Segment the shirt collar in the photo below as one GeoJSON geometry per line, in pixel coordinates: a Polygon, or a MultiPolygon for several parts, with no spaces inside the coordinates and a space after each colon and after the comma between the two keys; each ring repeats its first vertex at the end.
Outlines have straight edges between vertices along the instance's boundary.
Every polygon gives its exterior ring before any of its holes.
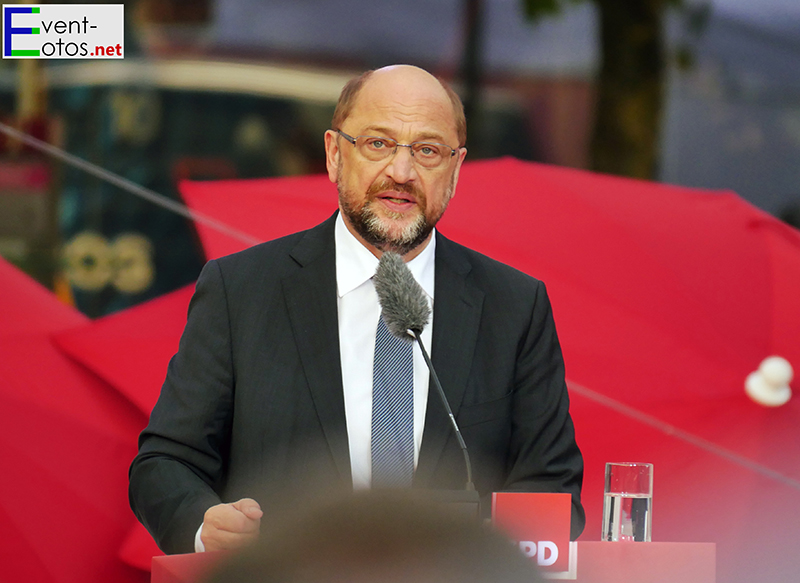
{"type": "MultiPolygon", "coordinates": [[[[337,217],[335,227],[335,253],[336,263],[337,293],[340,298],[352,291],[374,276],[379,262],[377,258],[352,235],[346,226],[340,211],[337,217]]],[[[428,296],[432,299],[434,291],[434,280],[435,246],[436,239],[434,230],[433,235],[426,246],[417,257],[406,263],[412,274],[428,296]]]]}

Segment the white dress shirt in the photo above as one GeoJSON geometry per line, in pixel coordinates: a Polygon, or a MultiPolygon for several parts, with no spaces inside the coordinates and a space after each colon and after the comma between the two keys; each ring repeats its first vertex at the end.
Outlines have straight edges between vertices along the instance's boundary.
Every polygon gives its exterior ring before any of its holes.
{"type": "MultiPolygon", "coordinates": [[[[336,265],[340,351],[346,421],[354,489],[368,488],[371,483],[371,433],[373,365],[376,332],[381,309],[372,279],[378,266],[378,259],[349,232],[340,213],[335,224],[336,265]]],[[[418,459],[427,404],[429,373],[418,345],[415,342],[413,350],[414,388],[414,454],[415,468],[418,459]]],[[[425,292],[429,305],[433,306],[434,278],[435,236],[418,256],[406,264],[425,292]]],[[[432,333],[432,317],[431,322],[422,332],[422,340],[430,356],[432,333]]]]}
{"type": "MultiPolygon", "coordinates": [[[[379,263],[378,259],[349,232],[340,213],[337,217],[335,227],[335,250],[340,354],[346,423],[354,489],[365,489],[371,486],[371,436],[373,363],[376,331],[381,310],[372,279],[379,263]]],[[[429,372],[416,341],[413,348],[414,416],[414,462],[416,468],[422,439],[428,394],[429,372]]],[[[424,291],[432,311],[434,293],[435,233],[419,255],[406,264],[424,291]]],[[[422,341],[431,356],[432,325],[433,317],[431,311],[431,322],[422,332],[422,341]]],[[[202,524],[195,536],[195,552],[205,551],[201,538],[202,524]]]]}

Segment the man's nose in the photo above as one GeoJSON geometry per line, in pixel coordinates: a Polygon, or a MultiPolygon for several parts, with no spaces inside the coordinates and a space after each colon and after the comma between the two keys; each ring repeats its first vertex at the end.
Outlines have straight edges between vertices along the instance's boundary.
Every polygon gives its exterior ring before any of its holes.
{"type": "Polygon", "coordinates": [[[411,148],[407,146],[398,145],[396,152],[392,156],[389,163],[386,168],[387,176],[391,178],[398,183],[403,184],[417,178],[416,165],[412,153],[411,148]]]}

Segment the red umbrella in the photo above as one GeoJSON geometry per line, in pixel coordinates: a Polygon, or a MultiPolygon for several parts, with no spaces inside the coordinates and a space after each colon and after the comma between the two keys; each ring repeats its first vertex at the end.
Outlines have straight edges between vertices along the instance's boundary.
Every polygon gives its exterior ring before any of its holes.
{"type": "MultiPolygon", "coordinates": [[[[800,366],[800,234],[729,193],[704,191],[612,177],[506,159],[464,164],[455,198],[439,227],[443,234],[545,280],[552,300],[573,394],[573,415],[587,462],[584,498],[589,518],[585,539],[599,537],[603,462],[634,460],[656,462],[655,540],[710,540],[718,543],[720,580],[752,580],[797,565],[793,552],[800,530],[783,518],[800,508],[800,405],[795,401],[772,411],[751,403],[743,393],[743,380],[766,357],[775,353],[800,366]]],[[[190,207],[265,240],[317,223],[336,208],[336,191],[324,175],[305,178],[182,184],[182,192],[190,207]]],[[[209,258],[245,247],[200,225],[199,230],[209,258]]]]}
{"type": "Polygon", "coordinates": [[[0,260],[0,312],[8,316],[0,333],[0,407],[5,415],[0,440],[0,455],[4,469],[0,487],[0,541],[3,580],[38,582],[91,582],[112,581],[142,583],[147,579],[146,573],[126,566],[117,556],[117,550],[133,520],[126,497],[127,467],[135,453],[135,438],[146,419],[108,385],[54,348],[47,334],[87,320],[4,261],[0,260]]]}
{"type": "Polygon", "coordinates": [[[0,313],[2,317],[0,328],[0,338],[27,336],[40,336],[54,331],[66,329],[85,323],[89,320],[76,310],[70,309],[54,299],[53,294],[30,278],[25,276],[13,266],[0,258],[0,313]]]}
{"type": "MultiPolygon", "coordinates": [[[[148,416],[157,399],[169,360],[177,350],[181,333],[185,324],[189,301],[195,287],[191,285],[131,308],[56,334],[53,339],[62,351],[109,383],[139,409],[143,415],[148,416]]],[[[119,541],[119,555],[124,562],[140,569],[149,570],[151,557],[161,553],[148,533],[137,521],[131,520],[125,541],[119,541]]],[[[136,437],[132,436],[131,443],[135,449],[136,437]]]]}
{"type": "MultiPolygon", "coordinates": [[[[196,182],[184,181],[180,182],[180,191],[189,208],[202,212],[209,211],[209,215],[228,225],[237,225],[239,230],[263,241],[272,239],[306,229],[320,222],[331,215],[337,207],[335,186],[331,184],[326,175],[269,179],[196,182]],[[222,197],[233,194],[229,204],[225,204],[222,197]]],[[[217,231],[202,224],[196,224],[207,258],[215,258],[247,248],[248,243],[217,231]]]]}
{"type": "Polygon", "coordinates": [[[177,350],[181,333],[186,322],[186,315],[194,286],[190,285],[150,301],[55,335],[54,339],[61,350],[86,366],[99,376],[111,384],[148,416],[158,397],[169,360],[177,350]]]}
{"type": "MultiPolygon", "coordinates": [[[[800,540],[800,528],[783,518],[800,508],[800,454],[797,400],[772,411],[754,404],[743,395],[743,379],[769,354],[779,354],[797,365],[800,361],[800,310],[795,299],[800,291],[800,235],[731,194],[680,188],[504,159],[464,165],[457,194],[440,226],[444,234],[546,281],[566,359],[578,438],[586,459],[584,497],[588,518],[585,540],[599,538],[604,461],[648,461],[656,463],[654,540],[717,541],[720,580],[755,580],[798,567],[792,547],[800,540]]],[[[316,224],[336,210],[336,189],[324,176],[184,184],[180,188],[190,207],[265,241],[316,224]]],[[[68,350],[115,385],[135,381],[124,391],[154,402],[153,379],[138,384],[125,366],[104,368],[105,355],[117,341],[133,362],[142,363],[145,343],[136,346],[110,333],[98,333],[95,342],[106,346],[68,350]]],[[[242,249],[246,244],[198,225],[208,258],[242,249]]],[[[185,303],[176,301],[168,329],[176,347],[180,328],[172,318],[185,318],[185,303]]],[[[160,356],[147,352],[148,358],[162,363],[159,385],[172,350],[164,341],[160,356]]],[[[120,313],[115,322],[128,330],[139,325],[131,314],[120,313]]],[[[155,317],[138,334],[161,337],[155,317]]],[[[88,327],[80,333],[88,344],[92,333],[88,327]]],[[[68,334],[59,338],[66,347],[68,334]]]]}
{"type": "MultiPolygon", "coordinates": [[[[61,350],[111,384],[144,414],[148,416],[157,399],[169,360],[177,350],[181,333],[185,324],[189,301],[194,289],[193,284],[145,303],[57,334],[53,338],[61,350]]],[[[140,569],[149,570],[152,556],[162,554],[144,528],[137,521],[131,521],[127,535],[120,544],[119,555],[124,562],[140,569]]],[[[131,442],[135,445],[135,436],[131,442]]]]}

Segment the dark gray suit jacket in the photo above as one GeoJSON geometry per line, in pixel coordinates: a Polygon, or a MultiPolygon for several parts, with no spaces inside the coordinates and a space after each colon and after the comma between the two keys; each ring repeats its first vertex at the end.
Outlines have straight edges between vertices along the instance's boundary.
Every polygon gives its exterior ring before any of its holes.
{"type": "MultiPolygon", "coordinates": [[[[140,438],[140,450],[130,469],[130,502],[135,513],[166,553],[192,552],[195,533],[207,509],[214,504],[255,496],[268,516],[307,486],[352,488],[339,354],[334,239],[334,216],[317,227],[207,263],[199,278],[178,352],[171,360],[162,393],[140,438]]],[[[580,499],[583,465],[569,414],[562,356],[544,284],[533,278],[437,235],[432,360],[469,447],[476,487],[485,501],[492,491],[569,492],[573,497],[573,538],[582,531],[584,520],[580,499]]],[[[465,486],[464,461],[441,403],[431,389],[414,487],[456,490],[465,486]]]]}

